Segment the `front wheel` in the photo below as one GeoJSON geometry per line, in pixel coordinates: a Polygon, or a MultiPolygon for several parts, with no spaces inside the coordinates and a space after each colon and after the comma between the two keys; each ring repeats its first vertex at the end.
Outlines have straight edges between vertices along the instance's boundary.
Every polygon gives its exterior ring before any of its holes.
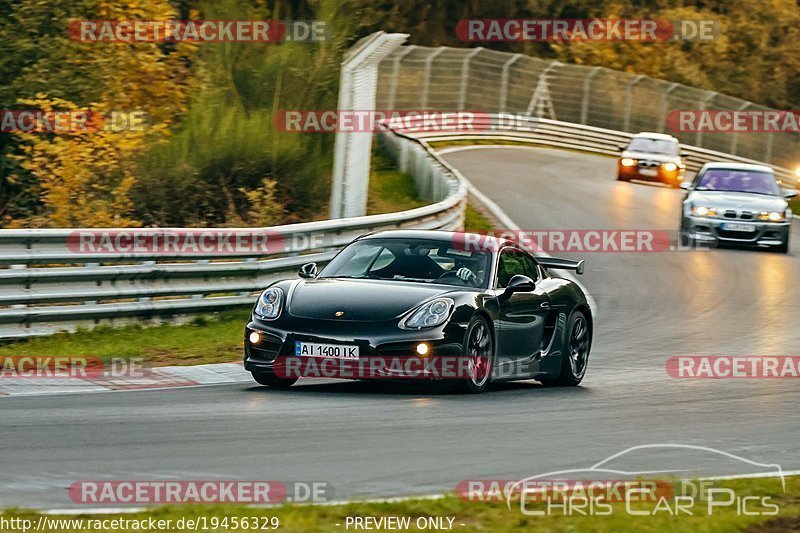
{"type": "Polygon", "coordinates": [[[297,378],[281,378],[270,372],[251,372],[254,380],[258,383],[265,386],[276,389],[287,389],[293,385],[297,380],[297,378]]]}
{"type": "Polygon", "coordinates": [[[470,322],[464,339],[464,355],[470,358],[468,368],[469,374],[467,378],[458,380],[457,389],[461,392],[476,394],[485,391],[491,381],[494,358],[494,343],[488,322],[481,316],[476,316],[470,322]]]}
{"type": "Polygon", "coordinates": [[[679,243],[682,248],[694,248],[695,244],[694,240],[689,231],[688,232],[685,225],[685,221],[682,217],[679,232],[679,243]]]}
{"type": "Polygon", "coordinates": [[[588,359],[591,346],[591,331],[586,314],[580,310],[574,310],[570,316],[566,326],[564,343],[562,349],[562,356],[559,375],[554,378],[549,378],[540,380],[544,385],[553,386],[576,386],[583,380],[588,364],[588,359]]]}
{"type": "Polygon", "coordinates": [[[775,246],[775,251],[779,253],[787,253],[789,252],[790,240],[790,234],[791,233],[787,232],[785,240],[782,244],[776,247],[775,246]]]}

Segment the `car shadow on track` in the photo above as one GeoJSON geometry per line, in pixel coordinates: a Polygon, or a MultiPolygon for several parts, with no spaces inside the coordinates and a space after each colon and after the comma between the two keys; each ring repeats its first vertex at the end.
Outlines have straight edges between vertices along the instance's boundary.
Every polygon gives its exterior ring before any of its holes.
{"type": "Polygon", "coordinates": [[[384,396],[462,397],[467,398],[481,396],[495,397],[499,394],[505,396],[509,394],[530,394],[531,398],[566,393],[571,396],[590,393],[589,389],[581,387],[546,387],[534,380],[492,383],[486,392],[480,395],[465,394],[458,391],[452,383],[427,383],[396,381],[364,381],[335,381],[299,383],[287,390],[272,389],[268,387],[254,386],[247,389],[248,392],[284,395],[304,396],[325,394],[329,395],[334,394],[384,396]]]}

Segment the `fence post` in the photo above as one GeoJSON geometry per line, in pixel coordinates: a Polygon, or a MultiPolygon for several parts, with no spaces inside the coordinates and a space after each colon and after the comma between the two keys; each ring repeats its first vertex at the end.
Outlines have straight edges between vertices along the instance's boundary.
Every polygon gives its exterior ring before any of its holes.
{"type": "Polygon", "coordinates": [[[679,85],[676,83],[670,83],[668,88],[662,92],[660,100],[660,109],[659,118],[658,131],[663,133],[665,129],[666,122],[666,118],[668,107],[668,99],[671,92],[679,85]]]}
{"type": "MultiPolygon", "coordinates": [[[[732,136],[731,141],[730,154],[737,155],[738,142],[739,134],[735,127],[732,136]]],[[[753,103],[750,102],[745,102],[737,111],[743,111],[753,103]]]]}
{"type": "Polygon", "coordinates": [[[393,72],[390,86],[389,97],[387,103],[387,110],[393,110],[395,106],[397,88],[398,84],[400,67],[401,60],[407,55],[413,51],[416,47],[415,45],[411,45],[404,48],[400,53],[396,54],[393,60],[393,72]]]}
{"type": "Polygon", "coordinates": [[[469,64],[472,58],[479,54],[484,49],[480,47],[476,47],[473,51],[466,55],[463,61],[461,75],[459,93],[458,110],[463,112],[465,104],[467,89],[469,74],[469,64]]]}
{"type": "Polygon", "coordinates": [[[420,110],[427,110],[430,81],[432,65],[433,60],[440,54],[446,50],[446,47],[442,46],[432,51],[432,52],[425,60],[425,74],[421,96],[421,101],[420,110]]]}
{"type": "Polygon", "coordinates": [[[500,99],[499,104],[499,112],[504,113],[506,112],[509,78],[509,72],[511,65],[517,61],[523,55],[519,54],[514,54],[510,59],[505,62],[502,68],[501,77],[500,99]]]}
{"type": "Polygon", "coordinates": [[[587,124],[588,116],[588,110],[591,86],[591,80],[601,71],[601,67],[594,67],[590,73],[585,77],[583,87],[583,97],[581,107],[581,123],[585,125],[587,124]]]}
{"type": "Polygon", "coordinates": [[[767,136],[767,141],[765,161],[771,165],[773,160],[772,156],[773,148],[774,132],[770,130],[767,136]]]}
{"type": "Polygon", "coordinates": [[[537,85],[533,93],[527,109],[527,114],[532,115],[535,108],[537,116],[541,118],[544,114],[547,108],[549,118],[553,120],[557,120],[550,95],[547,77],[553,69],[563,65],[557,61],[552,61],[550,65],[541,72],[539,78],[537,85]]]}
{"type": "Polygon", "coordinates": [[[623,131],[630,132],[630,124],[632,108],[632,94],[633,88],[645,77],[642,75],[637,75],[626,87],[626,102],[623,123],[623,131]]]}
{"type": "MultiPolygon", "coordinates": [[[[701,100],[700,105],[700,110],[705,111],[709,102],[713,100],[717,96],[718,92],[710,92],[701,100]]],[[[695,146],[702,147],[702,143],[703,135],[702,129],[698,127],[695,138],[695,146]]]]}
{"type": "MultiPolygon", "coordinates": [[[[373,133],[369,132],[358,132],[338,131],[335,138],[333,174],[330,207],[330,219],[365,215],[366,211],[366,204],[373,133]]],[[[379,63],[406,40],[408,34],[387,34],[383,32],[378,32],[364,38],[353,47],[342,63],[337,107],[341,110],[357,110],[368,111],[375,109],[379,63]]]]}

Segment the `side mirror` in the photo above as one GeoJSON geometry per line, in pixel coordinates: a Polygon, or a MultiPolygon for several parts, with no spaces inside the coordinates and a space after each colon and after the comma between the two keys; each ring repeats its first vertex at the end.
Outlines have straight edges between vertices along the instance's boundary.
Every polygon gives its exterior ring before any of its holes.
{"type": "Polygon", "coordinates": [[[685,160],[688,159],[692,158],[690,157],[692,156],[688,153],[682,153],[681,152],[680,157],[685,160]]]}
{"type": "Polygon", "coordinates": [[[532,292],[535,288],[535,284],[533,280],[527,276],[519,274],[512,276],[503,294],[506,298],[516,292],[532,292]]]}
{"type": "Polygon", "coordinates": [[[298,272],[299,277],[304,278],[315,278],[318,273],[318,269],[316,263],[313,262],[302,265],[298,272]]]}
{"type": "Polygon", "coordinates": [[[783,194],[784,198],[786,199],[790,199],[796,197],[798,194],[798,190],[784,189],[783,194]]]}
{"type": "Polygon", "coordinates": [[[680,183],[679,187],[682,189],[687,190],[691,189],[692,185],[691,182],[687,181],[684,181],[680,183]]]}
{"type": "Polygon", "coordinates": [[[626,151],[628,147],[629,146],[625,144],[622,144],[618,145],[618,150],[621,152],[626,151]]]}

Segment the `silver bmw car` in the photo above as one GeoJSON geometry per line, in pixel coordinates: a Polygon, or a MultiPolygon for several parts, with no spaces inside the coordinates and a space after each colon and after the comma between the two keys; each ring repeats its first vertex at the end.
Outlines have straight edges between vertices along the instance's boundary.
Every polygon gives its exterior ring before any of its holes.
{"type": "Polygon", "coordinates": [[[758,247],[769,247],[784,253],[788,252],[792,214],[786,199],[796,196],[797,191],[781,189],[773,170],[768,166],[734,163],[708,163],[703,166],[693,181],[682,183],[680,187],[688,191],[683,203],[680,230],[683,244],[723,244],[758,247]]]}

